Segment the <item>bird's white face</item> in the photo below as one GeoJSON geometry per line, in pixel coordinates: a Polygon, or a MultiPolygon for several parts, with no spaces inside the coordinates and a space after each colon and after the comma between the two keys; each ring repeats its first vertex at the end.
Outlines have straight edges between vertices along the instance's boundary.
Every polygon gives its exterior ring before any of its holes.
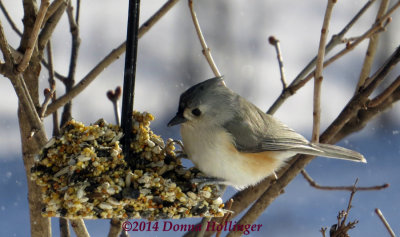
{"type": "Polygon", "coordinates": [[[183,114],[183,116],[187,121],[181,125],[187,124],[190,125],[192,125],[206,123],[209,119],[209,107],[205,105],[201,105],[191,108],[185,108],[183,114]]]}

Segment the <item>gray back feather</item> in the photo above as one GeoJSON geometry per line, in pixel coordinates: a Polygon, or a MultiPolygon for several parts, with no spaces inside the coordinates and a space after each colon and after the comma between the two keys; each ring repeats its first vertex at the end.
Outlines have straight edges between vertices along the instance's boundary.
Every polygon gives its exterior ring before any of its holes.
{"type": "Polygon", "coordinates": [[[271,116],[263,112],[254,105],[237,94],[235,101],[231,106],[239,106],[235,110],[236,112],[233,119],[224,124],[224,128],[232,135],[236,144],[236,148],[240,151],[245,152],[250,152],[273,151],[291,150],[295,151],[299,149],[310,150],[314,150],[314,148],[310,147],[308,141],[302,136],[271,116]]]}

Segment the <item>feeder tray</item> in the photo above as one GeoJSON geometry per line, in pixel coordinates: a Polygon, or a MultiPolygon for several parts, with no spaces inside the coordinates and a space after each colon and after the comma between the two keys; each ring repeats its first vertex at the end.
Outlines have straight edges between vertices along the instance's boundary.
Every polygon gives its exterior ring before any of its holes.
{"type": "Polygon", "coordinates": [[[102,218],[136,218],[152,220],[176,218],[201,217],[221,217],[226,213],[222,199],[216,195],[217,187],[213,185],[206,185],[200,190],[189,180],[206,176],[196,169],[183,167],[175,152],[175,145],[171,138],[165,144],[162,138],[154,134],[149,127],[151,122],[154,118],[150,113],[134,111],[133,116],[133,140],[130,145],[135,161],[134,167],[129,167],[124,158],[120,144],[123,133],[119,126],[110,124],[101,119],[92,125],[88,126],[73,120],[69,122],[63,127],[61,136],[50,140],[40,152],[34,166],[31,171],[31,177],[41,188],[44,207],[42,214],[46,217],[55,217],[95,219],[102,218]]]}

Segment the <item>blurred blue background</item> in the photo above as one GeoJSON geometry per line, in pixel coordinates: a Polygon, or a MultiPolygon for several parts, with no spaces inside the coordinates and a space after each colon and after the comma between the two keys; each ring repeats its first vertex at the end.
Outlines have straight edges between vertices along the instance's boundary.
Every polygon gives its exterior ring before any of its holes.
{"type": "MultiPolygon", "coordinates": [[[[274,48],[267,43],[268,36],[273,35],[280,40],[287,79],[289,83],[317,52],[319,37],[326,1],[311,0],[301,1],[280,1],[200,0],[194,2],[201,26],[219,69],[225,76],[228,86],[264,110],[268,108],[281,92],[281,84],[274,48]]],[[[399,175],[400,159],[399,105],[395,105],[391,110],[376,118],[364,130],[348,137],[339,144],[363,153],[369,163],[363,164],[320,158],[316,159],[306,168],[310,175],[321,185],[352,185],[358,177],[360,187],[390,183],[388,190],[356,192],[349,220],[360,220],[355,229],[350,231],[351,236],[386,236],[387,232],[374,212],[374,208],[380,208],[396,233],[400,233],[399,175]]],[[[139,40],[135,109],[150,112],[157,118],[152,124],[153,131],[165,139],[169,137],[180,138],[178,128],[167,128],[166,123],[176,112],[179,94],[191,85],[213,76],[204,58],[187,9],[187,1],[180,1],[164,18],[139,40]]],[[[300,175],[285,189],[285,193],[276,199],[256,222],[262,225],[260,232],[253,232],[248,236],[321,236],[319,229],[334,224],[339,211],[347,207],[350,192],[315,190],[300,175]]],[[[1,130],[0,143],[0,236],[29,236],[29,215],[25,172],[22,161],[16,110],[17,104],[16,96],[8,80],[0,77],[0,126],[1,130]]],[[[79,81],[109,52],[123,42],[125,38],[128,0],[115,1],[97,0],[95,5],[93,1],[82,1],[81,10],[80,29],[82,41],[76,77],[79,81]]],[[[367,42],[325,70],[322,94],[322,130],[332,122],[354,92],[367,42]]],[[[92,85],[73,101],[73,114],[76,120],[89,124],[102,117],[113,123],[112,105],[105,96],[106,91],[122,84],[124,62],[122,57],[101,74],[92,85]]],[[[276,114],[278,118],[305,136],[310,138],[312,121],[312,85],[308,84],[284,104],[276,114]]],[[[55,66],[60,73],[67,75],[70,49],[70,38],[67,18],[65,14],[52,37],[55,66]]],[[[382,36],[373,70],[399,45],[400,14],[396,12],[388,29],[382,36]]],[[[366,1],[354,0],[336,3],[333,13],[329,37],[340,31],[366,1]]],[[[378,4],[374,4],[347,36],[359,36],[372,24],[378,4]]],[[[108,220],[85,221],[91,236],[106,236],[109,228],[108,220]]],[[[13,0],[3,1],[19,28],[22,29],[22,2],[13,0]]],[[[146,20],[165,2],[160,0],[142,1],[141,22],[146,20]]],[[[19,39],[6,22],[1,13],[0,18],[11,46],[17,47],[19,39]]],[[[184,232],[158,232],[129,233],[133,236],[177,236],[184,232]]],[[[43,70],[40,78],[42,88],[47,87],[47,71],[43,70]]],[[[58,219],[52,218],[53,235],[58,236],[58,219]]],[[[51,134],[51,119],[47,118],[45,122],[49,138],[51,134]]],[[[197,223],[199,219],[173,221],[175,223],[197,223]]],[[[399,74],[399,66],[389,77],[389,81],[399,74]]],[[[235,191],[229,188],[223,199],[229,198],[235,191]]],[[[58,85],[58,95],[63,94],[64,88],[58,85]]]]}

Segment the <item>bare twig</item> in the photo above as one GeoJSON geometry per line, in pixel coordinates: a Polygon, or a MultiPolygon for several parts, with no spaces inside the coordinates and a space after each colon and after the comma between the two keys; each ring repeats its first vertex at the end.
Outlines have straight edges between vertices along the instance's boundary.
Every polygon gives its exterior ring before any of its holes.
{"type": "Polygon", "coordinates": [[[189,7],[193,22],[199,39],[202,47],[202,52],[206,59],[213,72],[216,77],[221,77],[221,75],[215,63],[211,54],[211,50],[208,47],[206,43],[199,24],[196,14],[193,7],[193,2],[192,0],[188,0],[189,7]]]}
{"type": "MultiPolygon", "coordinates": [[[[230,219],[232,215],[232,212],[227,212],[222,219],[221,223],[224,227],[225,225],[230,219]]],[[[226,210],[231,210],[233,202],[235,201],[231,198],[232,199],[229,199],[225,207],[226,210]]],[[[222,233],[222,229],[224,228],[221,228],[221,230],[217,232],[216,237],[220,237],[222,233]]]]}
{"type": "Polygon", "coordinates": [[[32,98],[29,93],[28,89],[23,79],[20,74],[14,76],[10,78],[10,80],[18,97],[19,102],[27,116],[32,128],[29,139],[30,138],[34,137],[40,140],[37,142],[44,145],[47,141],[44,130],[43,125],[40,119],[33,102],[32,98]],[[42,134],[39,136],[34,136],[39,133],[42,134]]]}
{"type": "Polygon", "coordinates": [[[377,87],[384,79],[391,70],[400,60],[400,46],[395,51],[381,67],[372,75],[370,79],[370,83],[365,83],[364,87],[360,89],[359,93],[352,98],[346,106],[341,112],[335,121],[327,128],[326,132],[329,134],[334,133],[333,136],[340,131],[343,127],[352,117],[356,116],[360,108],[364,107],[368,99],[368,98],[377,87]]]}
{"type": "MultiPolygon", "coordinates": [[[[378,24],[375,24],[367,31],[355,41],[352,43],[347,44],[346,47],[333,56],[326,60],[323,65],[324,68],[328,66],[352,50],[357,46],[363,41],[378,32],[382,29],[382,25],[378,24]]],[[[315,72],[315,71],[310,72],[305,78],[295,85],[291,87],[292,86],[287,87],[291,89],[293,93],[295,92],[306,84],[313,76],[315,72]]]]}
{"type": "MultiPolygon", "coordinates": [[[[54,66],[53,68],[54,72],[54,77],[58,79],[62,82],[64,83],[65,80],[67,80],[67,77],[63,75],[62,75],[56,71],[54,70],[54,66]]],[[[44,59],[42,59],[41,62],[49,71],[49,62],[44,59]]]]}
{"type": "Polygon", "coordinates": [[[29,39],[27,47],[21,62],[19,64],[16,69],[18,73],[24,72],[28,66],[32,56],[34,48],[36,44],[41,26],[43,22],[48,6],[49,8],[50,0],[42,0],[41,3],[38,14],[37,14],[34,26],[29,39]]]}
{"type": "Polygon", "coordinates": [[[400,7],[400,2],[398,2],[394,5],[382,16],[363,34],[359,37],[353,42],[351,43],[347,43],[345,48],[330,58],[324,63],[324,67],[326,67],[349,51],[353,49],[358,45],[364,40],[371,37],[377,33],[381,32],[384,28],[385,26],[388,22],[388,20],[393,12],[399,7],[400,7]]]}
{"type": "Polygon", "coordinates": [[[122,219],[116,218],[112,218],[110,221],[110,227],[108,235],[108,237],[118,237],[121,232],[122,228],[121,228],[123,221],[122,219]]]}
{"type": "MultiPolygon", "coordinates": [[[[366,32],[359,39],[352,43],[347,45],[348,46],[324,62],[324,67],[326,67],[353,49],[365,39],[370,37],[372,35],[379,31],[379,30],[382,26],[378,24],[376,24],[366,32]]],[[[313,76],[315,72],[314,70],[313,72],[309,73],[305,78],[295,85],[291,86],[290,86],[286,89],[289,89],[294,93],[306,84],[313,76]]],[[[371,80],[372,76],[371,78],[368,78],[364,84],[364,86],[368,85],[371,80]]],[[[391,9],[399,7],[396,5],[400,5],[400,1],[399,4],[394,5],[391,9]]],[[[389,17],[387,13],[385,16],[389,17]]],[[[391,12],[393,11],[388,11],[391,12]]]]}
{"type": "Polygon", "coordinates": [[[76,11],[75,18],[76,22],[79,22],[80,14],[80,2],[82,1],[78,0],[76,2],[76,11]]]}
{"type": "MultiPolygon", "coordinates": [[[[296,77],[293,81],[281,94],[275,101],[266,113],[270,114],[274,114],[277,110],[289,97],[295,93],[298,89],[296,85],[305,79],[306,76],[308,75],[315,65],[317,57],[314,57],[300,73],[296,77]]],[[[372,4],[376,0],[370,0],[364,5],[350,21],[338,34],[333,35],[330,41],[327,45],[325,50],[327,55],[334,47],[343,42],[343,37],[360,18],[372,4]]],[[[310,77],[308,80],[312,78],[310,77]]],[[[302,83],[303,85],[306,83],[302,83]]]]}
{"type": "Polygon", "coordinates": [[[390,96],[392,95],[392,93],[400,87],[400,76],[398,76],[395,81],[390,84],[381,94],[375,97],[375,98],[368,102],[368,107],[371,108],[375,107],[379,105],[384,101],[390,96]]]}
{"type": "Polygon", "coordinates": [[[41,108],[39,112],[39,115],[42,120],[44,116],[44,114],[50,101],[53,97],[54,95],[54,91],[50,91],[52,90],[48,88],[45,88],[43,92],[43,93],[45,97],[44,101],[41,106],[41,108]]]}
{"type": "Polygon", "coordinates": [[[67,7],[67,3],[65,1],[60,4],[58,8],[52,15],[45,23],[41,32],[38,39],[38,49],[40,50],[44,49],[48,41],[51,37],[56,27],[64,12],[67,7]]]}
{"type": "Polygon", "coordinates": [[[66,218],[60,217],[62,218],[59,218],[60,237],[70,237],[69,220],[66,218]]]}
{"type": "MultiPolygon", "coordinates": [[[[75,19],[74,13],[74,9],[72,5],[72,1],[71,0],[68,2],[68,6],[66,10],[70,27],[71,38],[72,40],[70,60],[69,66],[69,70],[67,79],[62,82],[65,84],[66,90],[67,94],[71,89],[75,83],[75,79],[77,62],[80,43],[81,41],[79,35],[79,23],[75,19]]],[[[71,101],[65,104],[61,118],[61,126],[67,122],[72,119],[72,105],[71,101]]],[[[79,16],[78,10],[75,15],[79,16]]]]}
{"type": "MultiPolygon", "coordinates": [[[[311,186],[317,189],[323,190],[336,191],[341,190],[348,191],[352,191],[354,190],[354,186],[324,186],[320,185],[315,181],[312,178],[304,169],[301,172],[301,173],[306,180],[307,180],[310,185],[311,186]]],[[[389,184],[386,183],[386,184],[374,186],[366,187],[355,187],[356,191],[364,191],[381,190],[389,187],[389,184]]]]}
{"type": "MultiPolygon", "coordinates": [[[[362,35],[355,40],[355,41],[351,43],[347,43],[345,48],[324,62],[324,67],[328,66],[329,65],[345,54],[352,50],[357,46],[363,41],[366,39],[371,37],[377,33],[381,32],[382,28],[383,30],[383,25],[381,24],[374,24],[371,28],[362,35]]],[[[383,22],[378,22],[381,23],[383,22]]]]}
{"type": "Polygon", "coordinates": [[[320,231],[323,237],[327,236],[326,235],[326,232],[327,228],[325,227],[321,227],[320,231]]]}
{"type": "Polygon", "coordinates": [[[73,228],[75,233],[77,236],[78,237],[90,237],[90,236],[87,230],[83,220],[81,219],[72,219],[70,220],[71,224],[72,228],[73,228]]]}
{"type": "MultiPolygon", "coordinates": [[[[45,144],[47,140],[43,128],[43,124],[42,124],[37,112],[31,96],[25,82],[21,76],[21,74],[15,74],[14,65],[14,59],[9,46],[6,38],[4,32],[1,22],[0,23],[0,48],[4,56],[5,62],[2,69],[3,74],[10,79],[19,100],[20,105],[25,111],[27,117],[32,127],[31,135],[33,131],[40,131],[41,136],[34,136],[39,139],[38,144],[45,144]]],[[[37,132],[34,132],[33,136],[37,132]]]]}
{"type": "Polygon", "coordinates": [[[4,15],[9,23],[11,27],[17,34],[17,35],[22,36],[22,33],[18,28],[12,19],[9,15],[7,10],[4,5],[2,1],[0,0],[0,8],[2,11],[4,15]]]}
{"type": "Polygon", "coordinates": [[[333,225],[330,230],[330,236],[333,237],[337,237],[348,236],[347,232],[351,229],[353,229],[358,222],[358,220],[347,223],[346,222],[348,216],[351,208],[353,208],[351,204],[355,193],[356,193],[356,185],[358,181],[358,177],[353,185],[353,189],[351,192],[348,204],[346,211],[342,210],[344,211],[339,212],[338,216],[337,217],[337,224],[333,225]]]}
{"type": "Polygon", "coordinates": [[[381,209],[376,208],[375,211],[375,212],[378,216],[384,225],[391,237],[396,237],[395,233],[394,232],[387,221],[384,216],[380,210],[381,209]]]}
{"type": "MultiPolygon", "coordinates": [[[[14,57],[14,61],[19,62],[22,60],[23,56],[23,54],[17,50],[16,50],[10,46],[9,45],[9,50],[10,50],[13,57],[14,57]]],[[[59,73],[55,71],[54,72],[54,76],[57,78],[61,81],[65,81],[67,77],[62,75],[59,73]]],[[[48,69],[49,69],[49,63],[43,58],[41,61],[42,64],[48,69]]]]}
{"type": "MultiPolygon", "coordinates": [[[[102,71],[117,59],[125,52],[126,46],[125,41],[111,52],[92,69],[83,79],[72,88],[70,92],[60,97],[54,102],[48,106],[45,116],[47,116],[66,103],[71,100],[87,87],[102,71]]],[[[138,37],[141,37],[163,16],[179,1],[177,0],[170,0],[162,6],[153,16],[140,27],[138,37]]]]}
{"type": "MultiPolygon", "coordinates": [[[[379,34],[374,34],[376,35],[371,36],[369,42],[368,48],[365,56],[358,83],[356,88],[355,93],[357,93],[359,89],[364,83],[366,79],[369,75],[373,61],[377,48],[377,47],[379,40],[379,34]]],[[[378,21],[380,17],[382,17],[385,12],[388,8],[389,0],[381,0],[381,3],[376,17],[376,21],[378,21]]]]}
{"type": "Polygon", "coordinates": [[[118,102],[121,96],[122,92],[122,90],[120,86],[117,86],[115,90],[111,90],[107,91],[107,95],[108,99],[112,102],[113,106],[116,123],[118,125],[120,125],[120,118],[119,107],[118,102]]]}
{"type": "Polygon", "coordinates": [[[49,6],[47,11],[43,22],[45,23],[59,8],[61,5],[62,4],[66,4],[68,0],[55,0],[49,5],[51,6],[49,6]]]}
{"type": "Polygon", "coordinates": [[[328,0],[328,1],[324,17],[323,25],[321,31],[320,40],[317,57],[316,66],[314,77],[314,84],[313,107],[313,124],[312,137],[311,141],[318,143],[319,141],[320,128],[321,110],[320,100],[322,83],[323,78],[322,74],[323,68],[323,64],[325,53],[325,46],[329,29],[329,25],[333,9],[333,7],[337,0],[328,0]]]}
{"type": "MultiPolygon", "coordinates": [[[[52,48],[51,41],[50,39],[47,45],[47,53],[49,65],[49,82],[50,90],[53,92],[52,101],[53,103],[56,99],[56,82],[54,78],[55,77],[54,74],[55,74],[53,65],[52,48]]],[[[58,136],[60,132],[59,127],[58,116],[58,112],[56,109],[53,114],[53,136],[58,136]]],[[[41,113],[41,118],[43,118],[44,114],[45,113],[41,113]]]]}
{"type": "Polygon", "coordinates": [[[281,78],[282,85],[284,91],[287,87],[287,85],[285,77],[283,62],[282,56],[280,48],[279,40],[274,37],[275,36],[270,36],[269,39],[269,43],[274,46],[275,50],[276,50],[277,58],[279,66],[281,78]]]}
{"type": "MultiPolygon", "coordinates": [[[[69,1],[67,9],[67,13],[70,26],[70,29],[72,40],[71,54],[70,61],[68,77],[69,82],[73,85],[74,81],[75,74],[77,62],[79,48],[81,40],[80,41],[79,30],[79,24],[78,20],[74,17],[73,10],[72,1],[69,1]]],[[[79,8],[77,8],[75,16],[79,19],[79,8]]]]}
{"type": "MultiPolygon", "coordinates": [[[[14,58],[12,54],[6,37],[4,31],[1,21],[0,22],[0,48],[2,52],[4,57],[5,63],[8,67],[12,67],[14,63],[14,58]]],[[[5,73],[4,71],[3,74],[5,73]]]]}

